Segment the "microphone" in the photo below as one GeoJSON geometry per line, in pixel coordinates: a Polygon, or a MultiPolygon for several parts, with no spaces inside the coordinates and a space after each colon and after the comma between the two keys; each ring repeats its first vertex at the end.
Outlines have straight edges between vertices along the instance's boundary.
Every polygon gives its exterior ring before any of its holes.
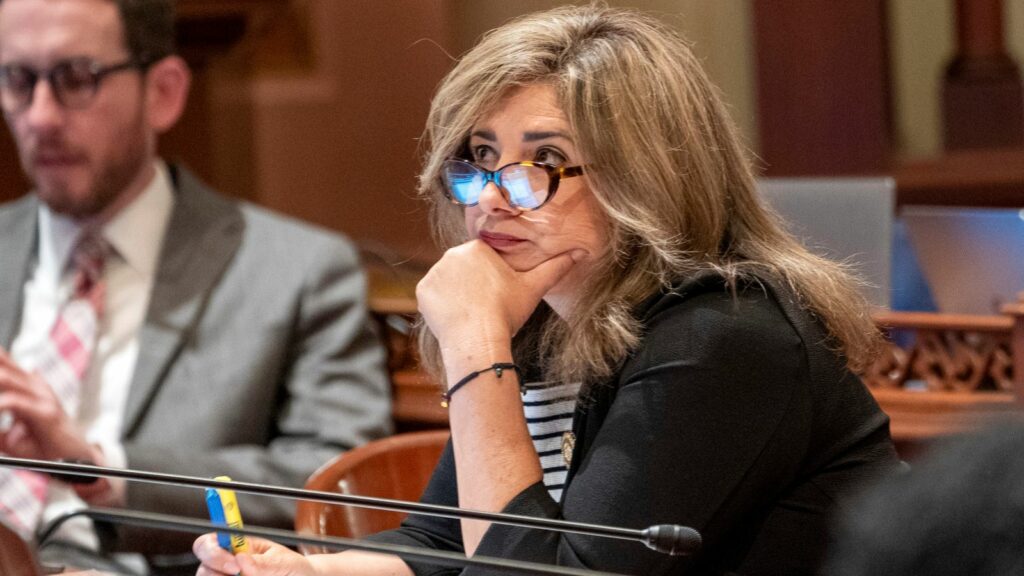
{"type": "Polygon", "coordinates": [[[535,562],[480,556],[468,557],[460,553],[433,549],[339,537],[302,535],[286,530],[250,526],[242,528],[219,525],[206,521],[163,514],[102,508],[87,508],[65,514],[55,519],[46,535],[51,533],[61,524],[72,517],[83,516],[98,522],[133,525],[148,528],[173,530],[200,534],[213,531],[225,533],[260,537],[291,546],[306,545],[320,546],[338,550],[350,549],[396,555],[405,559],[425,561],[435,565],[457,568],[473,566],[500,570],[504,573],[531,574],[550,574],[562,576],[622,576],[618,574],[587,569],[548,565],[535,562]]]}
{"type": "Polygon", "coordinates": [[[441,505],[283,487],[246,482],[226,481],[164,473],[103,467],[92,465],[8,457],[0,456],[0,465],[49,473],[78,475],[89,477],[113,477],[142,482],[175,486],[228,489],[243,493],[378,509],[459,519],[463,518],[488,521],[501,524],[592,536],[622,539],[640,542],[652,550],[671,555],[691,555],[699,550],[702,542],[700,534],[693,528],[672,524],[656,525],[641,530],[547,518],[481,511],[441,505]]]}

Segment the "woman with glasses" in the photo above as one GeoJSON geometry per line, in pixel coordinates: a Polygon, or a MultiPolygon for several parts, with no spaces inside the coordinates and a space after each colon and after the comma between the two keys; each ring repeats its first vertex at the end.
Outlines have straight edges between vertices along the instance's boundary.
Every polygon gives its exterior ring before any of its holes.
{"type": "MultiPolygon", "coordinates": [[[[888,471],[897,463],[886,419],[855,373],[870,362],[878,336],[853,280],[837,265],[807,253],[756,195],[751,164],[724,106],[685,42],[654,20],[629,12],[591,6],[559,9],[518,19],[488,34],[447,76],[433,101],[425,136],[428,148],[420,184],[447,252],[418,285],[417,301],[425,323],[420,341],[423,360],[444,384],[453,437],[422,500],[474,509],[635,528],[671,523],[694,527],[704,536],[701,551],[684,557],[656,553],[634,542],[540,531],[476,521],[410,516],[401,529],[376,536],[387,542],[633,574],[690,573],[815,574],[828,538],[828,524],[837,502],[860,482],[888,471]]],[[[438,574],[438,567],[352,552],[303,558],[276,545],[257,541],[255,554],[232,557],[206,535],[194,546],[207,574],[322,574],[438,574]]]]}

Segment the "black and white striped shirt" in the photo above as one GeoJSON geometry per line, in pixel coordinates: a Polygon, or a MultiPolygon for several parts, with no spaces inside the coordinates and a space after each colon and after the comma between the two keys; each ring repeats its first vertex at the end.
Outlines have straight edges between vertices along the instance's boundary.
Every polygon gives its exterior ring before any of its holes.
{"type": "Polygon", "coordinates": [[[560,501],[566,478],[568,469],[562,453],[562,444],[564,435],[571,431],[573,415],[581,383],[552,385],[548,382],[527,383],[523,399],[524,411],[529,432],[540,461],[545,485],[551,496],[556,502],[560,501]]]}

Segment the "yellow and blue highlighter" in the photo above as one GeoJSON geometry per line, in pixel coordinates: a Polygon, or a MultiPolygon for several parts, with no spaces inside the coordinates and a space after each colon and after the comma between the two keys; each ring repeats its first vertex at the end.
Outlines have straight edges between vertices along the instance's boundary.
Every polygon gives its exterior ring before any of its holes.
{"type": "MultiPolygon", "coordinates": [[[[206,488],[206,503],[212,523],[233,528],[243,528],[243,523],[240,511],[234,491],[229,489],[222,489],[206,488]]],[[[220,547],[235,554],[249,552],[246,536],[240,534],[218,533],[217,538],[220,547]]],[[[230,482],[230,477],[224,476],[218,476],[214,480],[230,482]]]]}

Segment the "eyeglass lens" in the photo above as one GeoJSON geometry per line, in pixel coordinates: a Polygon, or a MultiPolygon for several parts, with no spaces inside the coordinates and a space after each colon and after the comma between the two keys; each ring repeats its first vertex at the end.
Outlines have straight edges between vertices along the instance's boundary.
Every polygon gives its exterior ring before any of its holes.
{"type": "Polygon", "coordinates": [[[519,164],[508,165],[493,173],[488,173],[469,163],[449,160],[445,163],[443,172],[446,187],[457,202],[467,205],[476,205],[488,181],[492,180],[506,193],[509,203],[513,206],[529,210],[541,206],[547,198],[551,181],[548,172],[542,167],[519,164]]]}
{"type": "Polygon", "coordinates": [[[82,108],[90,103],[106,70],[98,68],[91,60],[76,59],[60,62],[48,71],[39,71],[23,65],[6,65],[0,69],[0,92],[4,109],[12,111],[22,110],[31,104],[37,82],[41,78],[47,79],[57,101],[64,106],[74,108],[82,108]]]}

